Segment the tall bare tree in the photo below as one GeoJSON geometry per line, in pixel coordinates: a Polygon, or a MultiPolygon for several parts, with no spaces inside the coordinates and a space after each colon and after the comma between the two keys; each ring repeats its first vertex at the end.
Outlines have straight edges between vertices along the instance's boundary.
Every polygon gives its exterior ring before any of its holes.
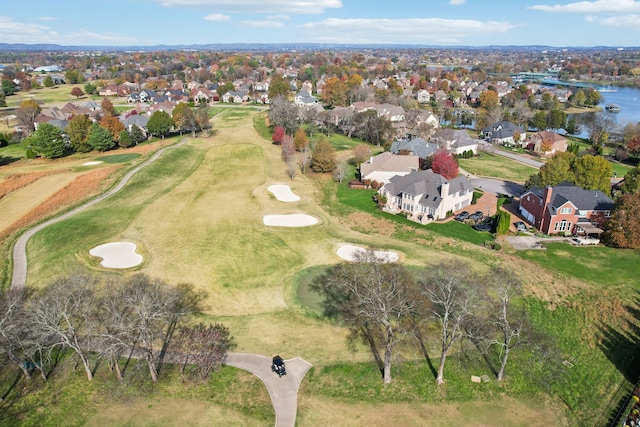
{"type": "Polygon", "coordinates": [[[440,327],[440,335],[441,355],[437,375],[436,382],[439,386],[444,383],[444,369],[447,356],[453,344],[463,336],[465,322],[470,320],[474,309],[476,298],[471,286],[472,277],[470,265],[463,263],[444,262],[433,267],[429,267],[425,277],[419,284],[420,291],[425,298],[425,303],[422,308],[426,314],[430,314],[440,327]]]}
{"type": "Polygon", "coordinates": [[[501,338],[489,341],[491,345],[499,346],[500,362],[500,366],[497,373],[497,381],[502,381],[511,349],[519,345],[524,343],[523,337],[528,325],[524,311],[515,311],[513,305],[513,300],[521,295],[521,284],[513,274],[506,270],[499,268],[493,268],[490,273],[488,279],[489,286],[494,292],[497,297],[493,310],[491,310],[493,322],[501,338]]]}
{"type": "Polygon", "coordinates": [[[28,368],[27,358],[24,354],[24,349],[28,342],[29,328],[25,320],[25,316],[23,292],[9,291],[0,293],[0,351],[4,352],[9,360],[21,369],[27,379],[31,379],[31,374],[28,368]]]}
{"type": "Polygon", "coordinates": [[[85,370],[88,380],[93,380],[93,374],[89,360],[89,351],[94,333],[93,303],[96,284],[95,280],[89,276],[81,274],[74,274],[65,278],[57,279],[30,300],[27,308],[32,326],[37,334],[37,339],[44,353],[50,352],[57,347],[70,348],[79,358],[85,370]]]}
{"type": "Polygon", "coordinates": [[[283,96],[278,96],[271,100],[271,107],[269,113],[269,117],[271,125],[276,126],[280,126],[285,129],[286,134],[293,135],[298,127],[298,107],[283,96]]]}
{"type": "Polygon", "coordinates": [[[386,258],[378,256],[372,249],[356,254],[354,262],[345,262],[335,267],[326,275],[317,280],[314,287],[326,296],[325,310],[327,314],[337,316],[345,322],[355,336],[361,337],[369,346],[382,374],[384,385],[392,382],[391,369],[394,348],[404,329],[403,321],[411,312],[414,300],[410,291],[413,285],[412,277],[401,264],[387,262],[386,258]]]}

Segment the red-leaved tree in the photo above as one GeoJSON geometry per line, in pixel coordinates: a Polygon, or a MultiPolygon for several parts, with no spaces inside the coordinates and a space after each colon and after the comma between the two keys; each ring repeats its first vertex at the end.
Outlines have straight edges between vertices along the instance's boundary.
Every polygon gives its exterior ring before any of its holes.
{"type": "Polygon", "coordinates": [[[274,129],[272,136],[272,142],[275,144],[281,144],[283,139],[285,135],[285,131],[283,127],[277,125],[274,129]]]}
{"type": "Polygon", "coordinates": [[[435,152],[431,164],[431,168],[433,172],[441,175],[447,179],[451,179],[455,178],[458,174],[458,165],[455,159],[449,151],[443,149],[435,152]]]}

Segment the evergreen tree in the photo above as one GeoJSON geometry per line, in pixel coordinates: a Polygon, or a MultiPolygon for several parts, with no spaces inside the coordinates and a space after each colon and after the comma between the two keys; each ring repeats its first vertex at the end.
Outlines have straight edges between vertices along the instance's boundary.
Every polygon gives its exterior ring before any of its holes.
{"type": "Polygon", "coordinates": [[[96,124],[92,125],[90,134],[88,140],[89,145],[95,150],[103,152],[108,150],[112,148],[115,144],[109,131],[103,128],[96,124]]]}
{"type": "Polygon", "coordinates": [[[42,123],[34,133],[29,137],[25,139],[24,143],[39,155],[46,158],[55,158],[60,157],[64,154],[65,142],[60,129],[48,123],[42,123]]]}

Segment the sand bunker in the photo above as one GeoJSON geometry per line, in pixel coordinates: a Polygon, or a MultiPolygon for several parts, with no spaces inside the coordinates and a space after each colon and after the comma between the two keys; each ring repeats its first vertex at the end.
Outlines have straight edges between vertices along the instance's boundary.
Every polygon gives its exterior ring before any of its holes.
{"type": "Polygon", "coordinates": [[[284,202],[295,202],[300,200],[299,196],[293,193],[288,185],[276,184],[277,185],[272,185],[267,188],[267,190],[274,194],[277,200],[284,202]]]}
{"type": "Polygon", "coordinates": [[[89,251],[90,255],[96,256],[102,258],[101,265],[107,268],[116,268],[120,269],[133,267],[138,265],[143,261],[143,257],[140,254],[136,253],[136,246],[134,243],[126,242],[112,242],[95,247],[89,251]]]}
{"type": "MultiPolygon", "coordinates": [[[[338,248],[337,253],[340,257],[346,260],[350,261],[354,261],[356,253],[361,252],[365,252],[367,249],[363,247],[360,247],[352,245],[343,245],[338,248]]],[[[374,251],[376,256],[383,259],[387,262],[396,262],[400,259],[397,253],[389,251],[374,251]]]]}
{"type": "Polygon", "coordinates": [[[86,162],[81,165],[83,166],[87,166],[96,165],[102,163],[102,161],[88,161],[90,162],[86,162]]]}
{"type": "Polygon", "coordinates": [[[263,217],[263,221],[264,225],[269,226],[292,227],[302,227],[307,226],[314,225],[318,223],[318,219],[309,215],[305,214],[291,214],[287,215],[267,215],[263,217]]]}

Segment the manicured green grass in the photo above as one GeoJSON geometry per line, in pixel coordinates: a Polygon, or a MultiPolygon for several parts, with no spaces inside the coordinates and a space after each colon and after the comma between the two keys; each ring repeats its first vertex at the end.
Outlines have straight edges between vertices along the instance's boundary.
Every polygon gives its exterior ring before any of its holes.
{"type": "Polygon", "coordinates": [[[467,159],[458,159],[460,167],[466,171],[475,175],[499,178],[516,182],[524,182],[532,175],[537,173],[538,169],[523,164],[504,157],[485,153],[482,153],[475,157],[467,159]]]}
{"type": "Polygon", "coordinates": [[[552,271],[590,283],[600,288],[621,287],[625,288],[630,286],[633,290],[637,285],[640,274],[640,252],[633,250],[625,250],[615,249],[603,246],[591,247],[583,247],[575,246],[565,243],[550,243],[544,243],[546,250],[517,251],[517,254],[523,258],[533,261],[552,271]]]}
{"type": "MultiPolygon", "coordinates": [[[[328,137],[325,134],[324,137],[327,137],[329,141],[336,150],[337,151],[343,151],[352,150],[356,145],[363,144],[367,144],[371,148],[373,155],[377,154],[383,151],[383,148],[374,146],[358,138],[353,137],[349,138],[345,135],[337,133],[330,133],[328,137]]],[[[312,136],[314,137],[309,139],[311,143],[315,142],[320,139],[324,135],[317,133],[312,136]]]]}
{"type": "Polygon", "coordinates": [[[264,111],[253,116],[253,125],[255,129],[259,136],[266,140],[271,141],[272,133],[270,127],[266,125],[266,120],[268,117],[268,112],[264,111]]]}
{"type": "Polygon", "coordinates": [[[19,159],[25,158],[26,154],[25,155],[26,149],[20,144],[12,144],[5,147],[0,148],[0,164],[6,164],[19,159]]]}
{"type": "Polygon", "coordinates": [[[323,313],[324,307],[323,308],[324,297],[312,289],[311,286],[315,280],[325,274],[328,270],[329,266],[318,266],[316,267],[312,267],[299,273],[298,278],[298,282],[296,288],[296,296],[301,304],[320,314],[323,313]]]}
{"type": "Polygon", "coordinates": [[[480,245],[493,240],[492,235],[488,232],[483,232],[477,231],[470,226],[456,221],[450,221],[443,223],[431,223],[426,226],[428,230],[443,236],[470,243],[480,245]]]}
{"type": "Polygon", "coordinates": [[[138,153],[127,153],[125,154],[121,154],[102,156],[95,159],[107,163],[124,163],[142,156],[138,153]]]}
{"type": "Polygon", "coordinates": [[[610,162],[612,169],[612,171],[616,177],[620,178],[624,177],[629,170],[633,169],[633,166],[617,162],[610,162]]]}

